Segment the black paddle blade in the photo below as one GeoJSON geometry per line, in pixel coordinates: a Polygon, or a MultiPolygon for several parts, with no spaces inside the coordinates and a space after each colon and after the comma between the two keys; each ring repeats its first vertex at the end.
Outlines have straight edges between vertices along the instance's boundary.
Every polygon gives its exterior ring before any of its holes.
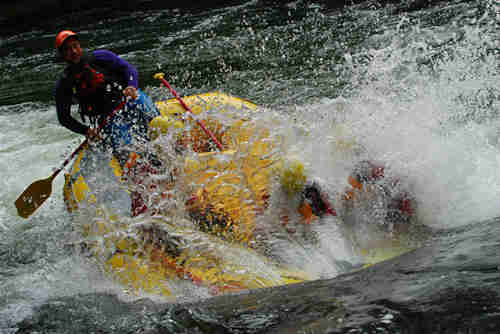
{"type": "Polygon", "coordinates": [[[47,198],[50,197],[52,190],[52,185],[53,175],[45,179],[39,180],[31,184],[18,198],[15,202],[16,207],[18,212],[18,215],[24,218],[27,218],[36,211],[38,207],[42,205],[47,198]]]}

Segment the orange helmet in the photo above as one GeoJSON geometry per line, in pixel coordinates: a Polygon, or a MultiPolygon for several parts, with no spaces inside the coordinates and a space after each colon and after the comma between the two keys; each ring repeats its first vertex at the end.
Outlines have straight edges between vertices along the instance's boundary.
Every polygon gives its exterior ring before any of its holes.
{"type": "Polygon", "coordinates": [[[57,50],[61,50],[60,49],[63,44],[67,39],[67,38],[72,37],[78,38],[78,36],[75,32],[68,30],[63,30],[57,34],[55,41],[55,47],[57,50]]]}

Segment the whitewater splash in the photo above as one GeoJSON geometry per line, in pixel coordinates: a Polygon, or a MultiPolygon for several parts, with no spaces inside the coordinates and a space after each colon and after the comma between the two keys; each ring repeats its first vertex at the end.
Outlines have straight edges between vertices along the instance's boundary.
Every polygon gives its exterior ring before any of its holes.
{"type": "Polygon", "coordinates": [[[333,237],[340,237],[338,223],[335,217],[322,221],[318,218],[306,220],[297,211],[303,200],[302,189],[307,182],[304,174],[300,188],[293,193],[284,194],[280,174],[287,169],[286,145],[281,139],[289,128],[285,119],[270,111],[247,111],[238,109],[256,108],[249,103],[238,108],[236,113],[227,111],[231,103],[240,105],[243,101],[220,94],[205,94],[186,98],[195,110],[195,120],[201,120],[219,139],[227,150],[219,153],[207,151],[210,141],[194,122],[188,122],[181,109],[171,102],[160,103],[165,127],[172,126],[141,151],[151,150],[166,169],[139,177],[129,176],[114,162],[109,163],[109,158],[92,150],[80,154],[76,159],[65,188],[65,197],[69,208],[73,213],[76,238],[73,242],[99,260],[104,271],[110,271],[123,284],[135,290],[158,290],[165,295],[171,296],[178,279],[187,279],[198,285],[215,288],[215,293],[287,284],[330,276],[339,273],[335,251],[328,242],[333,237]],[[144,214],[130,216],[131,202],[124,179],[132,180],[130,194],[140,194],[148,209],[144,214]],[[184,125],[173,126],[177,121],[171,117],[183,118],[184,125]],[[314,266],[309,265],[311,255],[318,258],[314,266]]]}
{"type": "MultiPolygon", "coordinates": [[[[435,227],[459,226],[474,220],[483,220],[498,216],[499,212],[497,206],[500,181],[498,177],[498,120],[498,41],[477,26],[447,27],[438,32],[417,25],[408,27],[400,39],[387,33],[373,36],[367,42],[367,50],[355,55],[346,54],[347,64],[351,66],[356,93],[300,109],[296,116],[301,124],[317,124],[312,131],[316,133],[328,133],[334,138],[339,132],[335,124],[342,122],[341,140],[355,140],[362,148],[361,156],[386,162],[390,172],[409,181],[419,204],[418,220],[435,227]],[[371,59],[365,67],[366,58],[371,59]]],[[[298,150],[306,153],[311,166],[319,175],[331,178],[340,188],[353,162],[337,156],[322,139],[298,150]]]]}
{"type": "MultiPolygon", "coordinates": [[[[463,126],[464,121],[456,119],[456,108],[450,103],[456,99],[456,90],[449,88],[450,79],[460,80],[460,84],[469,87],[463,80],[464,73],[455,72],[455,67],[472,61],[477,56],[467,47],[455,49],[456,55],[452,58],[441,60],[434,65],[442,74],[433,80],[429,80],[430,73],[420,73],[416,68],[422,63],[421,54],[415,51],[424,49],[419,32],[416,27],[414,35],[409,34],[404,47],[389,39],[384,47],[369,51],[371,62],[363,73],[355,73],[356,67],[352,56],[346,55],[355,74],[353,82],[368,82],[360,86],[357,95],[322,101],[306,107],[295,107],[287,113],[275,113],[269,109],[265,112],[287,126],[273,127],[274,135],[286,138],[281,149],[289,158],[297,159],[305,164],[308,177],[317,180],[328,193],[334,207],[342,214],[340,197],[347,185],[346,179],[358,159],[371,159],[383,161],[388,166],[387,172],[405,180],[410,184],[418,203],[417,221],[436,227],[444,227],[448,224],[456,225],[465,216],[468,222],[471,218],[469,208],[479,203],[493,203],[484,199],[468,200],[469,194],[487,186],[491,188],[491,179],[481,178],[483,171],[477,170],[477,182],[470,182],[479,159],[490,159],[490,166],[482,164],[481,168],[497,168],[491,158],[491,148],[481,141],[472,144],[463,142],[473,130],[477,136],[478,129],[488,130],[483,124],[463,126]],[[451,169],[467,154],[474,154],[474,159],[469,159],[471,166],[462,166],[460,172],[442,174],[435,171],[451,169]],[[448,156],[447,162],[443,162],[443,154],[448,156]]],[[[271,248],[284,263],[302,268],[315,277],[333,277],[345,269],[344,264],[358,265],[363,262],[337,223],[326,218],[320,223],[309,227],[300,224],[296,224],[303,232],[317,236],[317,245],[312,247],[296,236],[287,239],[277,238],[271,248]],[[332,240],[336,240],[336,246],[332,248],[332,240]]],[[[472,81],[477,82],[477,75],[484,76],[481,83],[495,82],[495,72],[467,69],[472,81]]],[[[280,218],[276,207],[273,214],[268,214],[265,219],[274,223],[280,218]]],[[[369,245],[373,238],[369,230],[362,230],[361,236],[369,245]]],[[[466,38],[481,43],[486,43],[471,30],[466,38]]],[[[495,215],[496,211],[490,213],[480,210],[477,219],[489,218],[495,215]]],[[[125,201],[120,204],[121,210],[127,211],[130,205],[125,201]]],[[[283,207],[287,199],[278,197],[277,203],[283,207]]],[[[490,66],[494,60],[492,56],[485,59],[490,66]]],[[[101,193],[108,193],[105,186],[101,193]]]]}
{"type": "MultiPolygon", "coordinates": [[[[361,52],[346,55],[347,61],[352,61],[352,67],[345,71],[352,74],[351,86],[340,98],[320,100],[312,104],[280,107],[291,114],[285,117],[296,127],[289,134],[290,151],[305,163],[309,174],[324,181],[333,200],[345,189],[347,176],[359,154],[389,162],[390,172],[407,178],[412,185],[418,201],[417,217],[423,223],[436,228],[456,227],[470,222],[498,216],[497,202],[499,197],[498,126],[498,39],[491,30],[495,25],[488,22],[495,19],[494,14],[474,23],[469,20],[466,25],[452,24],[441,27],[429,27],[401,19],[400,30],[393,29],[371,37],[361,52]],[[359,144],[358,154],[351,154],[335,148],[350,144],[352,140],[359,144]]],[[[49,175],[55,161],[64,159],[78,143],[78,139],[59,128],[53,108],[45,107],[46,112],[39,112],[40,106],[2,107],[1,142],[2,170],[7,171],[1,183],[7,194],[2,200],[0,228],[3,232],[0,238],[2,245],[8,245],[11,263],[29,262],[20,269],[6,266],[17,279],[1,284],[9,306],[3,310],[5,315],[19,314],[19,319],[27,316],[32,308],[55,296],[104,291],[126,298],[130,297],[123,289],[95,271],[95,267],[75,256],[63,251],[71,225],[58,192],[28,223],[18,219],[11,204],[30,181],[49,175]],[[23,109],[23,121],[19,127],[19,115],[10,109],[23,109]]],[[[320,241],[341,257],[350,258],[348,247],[333,245],[329,240],[341,240],[332,229],[333,236],[320,241]]],[[[291,247],[283,257],[293,258],[295,253],[307,254],[304,249],[291,247]]],[[[55,182],[54,189],[61,189],[64,182],[60,179],[55,182]]],[[[334,270],[327,270],[325,276],[337,274],[334,270]]],[[[299,262],[313,263],[304,257],[299,262]]]]}

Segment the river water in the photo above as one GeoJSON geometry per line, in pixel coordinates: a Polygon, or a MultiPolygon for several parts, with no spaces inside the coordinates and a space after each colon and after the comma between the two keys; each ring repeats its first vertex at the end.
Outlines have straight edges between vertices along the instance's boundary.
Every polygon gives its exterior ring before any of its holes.
{"type": "MultiPolygon", "coordinates": [[[[13,333],[348,333],[500,333],[500,172],[499,7],[495,0],[465,1],[441,1],[421,8],[405,3],[382,6],[370,1],[339,10],[304,1],[264,5],[256,0],[237,6],[191,12],[168,9],[100,16],[98,10],[53,20],[46,30],[28,31],[0,38],[0,163],[2,171],[0,209],[0,332],[13,333]],[[63,176],[54,180],[52,197],[27,220],[18,217],[13,202],[31,182],[49,176],[83,139],[58,125],[52,93],[64,65],[58,61],[52,47],[55,34],[65,27],[79,32],[86,49],[108,48],[138,67],[141,87],[156,100],[171,97],[151,76],[161,70],[182,96],[217,90],[249,100],[280,116],[308,135],[307,139],[288,138],[294,154],[307,164],[308,173],[329,185],[334,198],[347,184],[346,179],[354,162],[331,148],[341,140],[353,140],[374,158],[384,162],[409,183],[418,204],[416,220],[433,234],[415,251],[355,273],[337,264],[325,269],[323,255],[311,252],[304,260],[319,279],[307,283],[214,298],[195,292],[175,300],[155,296],[128,293],[68,247],[73,222],[62,201],[63,176]]],[[[343,250],[341,237],[327,233],[330,255],[348,263],[356,261],[343,250]]]]}

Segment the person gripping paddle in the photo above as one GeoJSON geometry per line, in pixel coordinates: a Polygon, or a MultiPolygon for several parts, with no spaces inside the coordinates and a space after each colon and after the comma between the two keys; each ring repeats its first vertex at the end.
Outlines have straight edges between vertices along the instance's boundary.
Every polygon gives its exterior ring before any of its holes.
{"type": "MultiPolygon", "coordinates": [[[[135,163],[137,154],[137,147],[143,147],[144,143],[150,140],[148,132],[150,121],[160,114],[152,100],[138,88],[138,74],[136,68],[109,50],[98,50],[88,54],[84,53],[80,44],[79,35],[69,30],[60,32],[56,37],[55,46],[62,58],[68,65],[62,77],[57,83],[56,94],[56,103],[58,119],[61,124],[74,132],[86,135],[90,140],[103,139],[104,148],[110,148],[122,167],[129,169],[131,158],[135,163]],[[112,122],[107,123],[102,130],[102,136],[96,132],[94,127],[81,123],[72,117],[70,111],[72,102],[76,99],[82,120],[94,125],[101,121],[124,97],[128,99],[125,110],[117,115],[112,122]]],[[[134,216],[139,211],[133,208],[134,216]]],[[[132,198],[141,198],[136,194],[132,198]]],[[[138,155],[147,155],[142,152],[138,155]]]]}
{"type": "Polygon", "coordinates": [[[53,180],[64,167],[90,142],[101,142],[100,147],[104,149],[110,148],[122,167],[126,166],[133,154],[135,162],[136,151],[131,149],[132,145],[139,146],[150,140],[149,135],[149,122],[160,114],[152,100],[138,88],[138,74],[136,68],[109,50],[98,50],[88,54],[83,51],[78,33],[68,30],[63,30],[56,35],[55,46],[59,56],[67,65],[63,75],[57,82],[55,93],[57,115],[60,124],[72,131],[86,136],[86,139],[56,171],[48,178],[34,182],[19,196],[15,203],[19,215],[24,218],[28,218],[51,194],[53,180]],[[74,118],[71,114],[71,106],[76,102],[79,106],[81,121],[74,118]]]}
{"type": "Polygon", "coordinates": [[[63,60],[67,63],[63,76],[58,80],[55,93],[57,114],[59,122],[65,127],[72,131],[86,136],[90,139],[99,139],[94,127],[118,105],[124,97],[129,99],[124,112],[118,113],[112,122],[108,122],[102,129],[102,136],[105,142],[110,147],[122,166],[129,159],[129,152],[123,147],[137,141],[149,141],[148,126],[150,121],[160,113],[150,98],[138,88],[138,74],[135,67],[109,50],[98,50],[88,54],[84,52],[80,44],[79,35],[69,30],[63,30],[56,37],[55,46],[63,60]],[[82,123],[71,116],[71,106],[75,100],[78,104],[82,123]]]}

